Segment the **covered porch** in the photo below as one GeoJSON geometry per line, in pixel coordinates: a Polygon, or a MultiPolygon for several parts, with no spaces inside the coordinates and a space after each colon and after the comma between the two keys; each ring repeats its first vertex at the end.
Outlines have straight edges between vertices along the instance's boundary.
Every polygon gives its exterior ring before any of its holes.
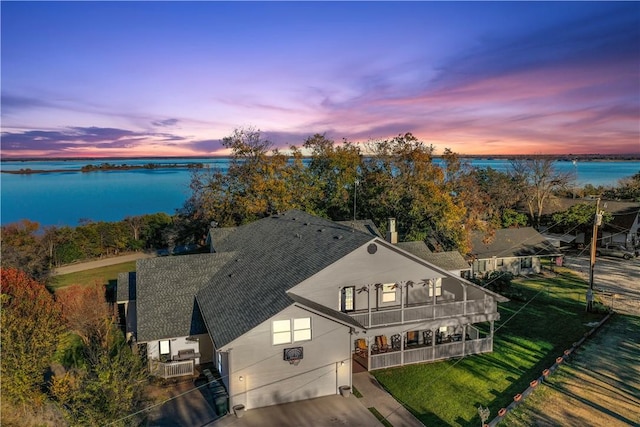
{"type": "MultiPolygon", "coordinates": [[[[355,339],[353,357],[355,362],[362,366],[367,370],[372,370],[417,363],[427,362],[474,354],[478,354],[492,351],[493,343],[492,333],[483,335],[480,330],[470,325],[457,328],[449,327],[401,332],[387,335],[378,335],[366,338],[355,339]]],[[[491,322],[491,332],[493,329],[493,322],[491,322]]]]}

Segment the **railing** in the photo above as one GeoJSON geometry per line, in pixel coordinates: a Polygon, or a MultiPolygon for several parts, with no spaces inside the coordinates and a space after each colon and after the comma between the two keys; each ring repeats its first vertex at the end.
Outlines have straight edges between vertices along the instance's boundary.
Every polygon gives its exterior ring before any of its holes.
{"type": "Polygon", "coordinates": [[[492,338],[482,338],[484,339],[468,340],[461,342],[450,343],[431,346],[423,346],[411,348],[406,348],[402,351],[393,351],[371,355],[369,365],[369,370],[379,369],[416,363],[440,360],[455,357],[461,357],[467,355],[484,353],[492,351],[492,338]]]}
{"type": "Polygon", "coordinates": [[[150,363],[150,372],[152,375],[167,379],[168,378],[191,375],[194,375],[194,360],[166,362],[160,362],[153,359],[150,363]]]}
{"type": "Polygon", "coordinates": [[[470,301],[462,301],[446,303],[433,304],[413,305],[403,309],[399,306],[379,309],[368,311],[361,311],[354,313],[350,313],[350,316],[365,327],[369,327],[398,324],[405,322],[434,319],[459,315],[488,314],[496,310],[490,302],[485,303],[485,300],[474,300],[470,301]]]}

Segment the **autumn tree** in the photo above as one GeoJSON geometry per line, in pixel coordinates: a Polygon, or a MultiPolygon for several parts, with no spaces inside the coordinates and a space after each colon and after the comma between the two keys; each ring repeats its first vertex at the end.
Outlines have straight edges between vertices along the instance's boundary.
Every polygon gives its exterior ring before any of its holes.
{"type": "Polygon", "coordinates": [[[1,266],[4,268],[12,268],[19,269],[37,280],[46,279],[50,272],[47,251],[38,234],[40,227],[39,223],[26,220],[2,226],[0,237],[0,242],[2,249],[1,266]]]}
{"type": "Polygon", "coordinates": [[[2,283],[1,294],[1,323],[2,341],[1,378],[2,404],[22,405],[26,412],[28,405],[42,403],[45,398],[41,390],[44,384],[44,375],[53,357],[62,328],[60,312],[52,296],[42,283],[34,280],[25,272],[12,268],[1,268],[2,283]]]}
{"type": "Polygon", "coordinates": [[[336,145],[334,141],[321,134],[315,134],[305,140],[303,147],[312,154],[307,168],[313,205],[317,213],[335,220],[345,220],[353,217],[352,202],[360,176],[362,157],[358,146],[346,140],[340,145],[336,145]]]}
{"type": "Polygon", "coordinates": [[[456,203],[448,190],[443,170],[433,163],[433,147],[425,145],[411,134],[407,133],[387,140],[369,142],[368,150],[371,154],[363,164],[363,177],[362,190],[366,215],[384,228],[387,217],[395,217],[400,231],[406,240],[422,240],[430,238],[437,243],[438,249],[447,250],[457,249],[466,254],[469,247],[468,229],[464,228],[465,216],[465,207],[460,203],[456,203]]]}
{"type": "Polygon", "coordinates": [[[527,206],[531,220],[537,226],[539,226],[543,210],[550,197],[557,191],[566,188],[575,178],[573,172],[561,172],[556,170],[554,166],[554,160],[549,158],[536,157],[528,159],[516,159],[511,162],[511,174],[515,181],[524,189],[523,198],[527,206]]]}
{"type": "Polygon", "coordinates": [[[56,297],[62,308],[64,322],[70,332],[81,338],[83,360],[67,367],[67,372],[53,378],[51,389],[52,396],[63,406],[66,418],[71,425],[134,425],[140,422],[139,417],[122,419],[127,414],[135,413],[141,406],[144,400],[143,391],[147,376],[142,361],[139,356],[133,353],[116,324],[114,312],[106,300],[104,286],[97,284],[93,286],[72,286],[59,291],[56,297]]]}
{"type": "Polygon", "coordinates": [[[205,233],[210,222],[214,221],[220,226],[235,226],[256,220],[280,211],[310,206],[307,198],[309,188],[306,184],[307,177],[300,152],[292,147],[293,156],[288,156],[273,148],[271,142],[263,137],[259,129],[235,129],[233,134],[223,139],[221,144],[232,151],[227,172],[217,169],[202,169],[193,171],[190,185],[192,193],[180,213],[180,217],[196,232],[205,233]]]}

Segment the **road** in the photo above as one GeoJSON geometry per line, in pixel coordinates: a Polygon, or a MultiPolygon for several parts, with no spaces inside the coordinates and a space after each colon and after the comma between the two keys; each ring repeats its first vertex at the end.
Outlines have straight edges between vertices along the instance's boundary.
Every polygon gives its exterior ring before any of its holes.
{"type": "Polygon", "coordinates": [[[154,257],[156,255],[142,252],[136,252],[136,253],[102,259],[98,260],[72,264],[55,269],[52,275],[62,275],[97,268],[138,260],[138,259],[154,257]]]}

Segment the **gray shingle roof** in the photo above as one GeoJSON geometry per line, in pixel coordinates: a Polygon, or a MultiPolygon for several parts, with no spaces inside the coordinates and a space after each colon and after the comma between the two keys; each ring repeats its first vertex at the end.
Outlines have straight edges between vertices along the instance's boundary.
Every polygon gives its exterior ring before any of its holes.
{"type": "Polygon", "coordinates": [[[125,273],[120,273],[118,274],[116,290],[116,298],[117,302],[136,301],[136,272],[127,272],[125,273]]]}
{"type": "Polygon", "coordinates": [[[225,265],[211,277],[209,284],[198,292],[196,298],[215,346],[219,348],[291,305],[294,301],[285,293],[289,289],[373,239],[370,234],[363,233],[346,226],[296,210],[260,220],[237,228],[232,237],[218,244],[217,251],[235,251],[234,261],[225,265]]]}
{"type": "Polygon", "coordinates": [[[425,259],[424,257],[432,253],[424,241],[411,241],[407,242],[399,242],[395,245],[400,248],[412,254],[421,258],[425,259]]]}
{"type": "Polygon", "coordinates": [[[160,339],[198,334],[207,332],[202,321],[195,299],[196,293],[209,283],[209,279],[223,266],[235,257],[233,253],[217,253],[151,258],[138,260],[136,265],[137,279],[137,298],[138,328],[136,337],[139,342],[143,342],[160,339]]]}
{"type": "Polygon", "coordinates": [[[354,228],[359,231],[370,234],[375,237],[383,237],[379,230],[372,220],[368,219],[363,220],[347,221],[336,221],[336,223],[349,227],[354,228]]]}
{"type": "Polygon", "coordinates": [[[455,251],[450,251],[446,252],[442,252],[426,254],[423,258],[427,261],[448,271],[461,270],[467,270],[471,269],[469,264],[459,252],[455,251]]]}
{"type": "Polygon", "coordinates": [[[481,232],[472,232],[472,254],[479,259],[484,259],[494,257],[519,257],[537,255],[542,256],[555,255],[559,255],[559,251],[548,242],[547,239],[531,227],[520,228],[500,229],[495,231],[495,236],[489,241],[485,242],[485,233],[481,232]]]}

